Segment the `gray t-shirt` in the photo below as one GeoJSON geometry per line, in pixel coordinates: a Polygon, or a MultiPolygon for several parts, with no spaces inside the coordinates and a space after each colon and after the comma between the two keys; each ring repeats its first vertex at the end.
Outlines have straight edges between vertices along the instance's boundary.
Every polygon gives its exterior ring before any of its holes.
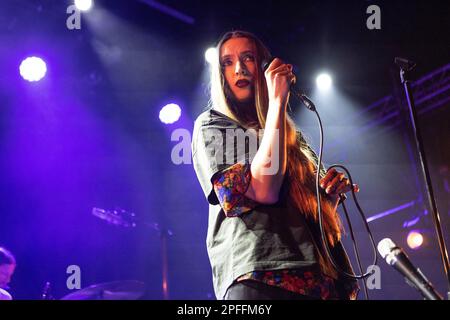
{"type": "Polygon", "coordinates": [[[213,109],[209,109],[203,113],[196,119],[193,132],[192,147],[193,165],[202,188],[209,205],[208,229],[206,242],[208,254],[212,268],[214,289],[217,299],[223,299],[229,286],[240,276],[252,271],[259,270],[299,269],[306,267],[318,267],[314,240],[304,216],[289,204],[285,197],[287,190],[286,178],[280,191],[280,199],[276,204],[270,205],[261,204],[237,217],[226,217],[213,188],[212,181],[215,176],[237,162],[248,165],[253,157],[256,150],[251,151],[247,144],[238,143],[232,130],[244,130],[241,126],[232,119],[213,109]]]}

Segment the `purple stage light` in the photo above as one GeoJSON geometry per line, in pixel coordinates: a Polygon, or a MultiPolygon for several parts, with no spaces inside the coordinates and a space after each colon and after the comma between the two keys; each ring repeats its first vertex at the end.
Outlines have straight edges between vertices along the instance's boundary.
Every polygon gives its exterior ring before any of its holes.
{"type": "Polygon", "coordinates": [[[29,57],[22,61],[22,62],[19,68],[21,76],[26,80],[32,82],[41,80],[45,75],[47,71],[46,63],[40,58],[38,57],[29,57]]]}
{"type": "Polygon", "coordinates": [[[177,104],[171,103],[172,104],[168,104],[161,109],[159,115],[160,121],[166,124],[171,124],[179,120],[179,119],[181,115],[181,109],[177,104]]]}

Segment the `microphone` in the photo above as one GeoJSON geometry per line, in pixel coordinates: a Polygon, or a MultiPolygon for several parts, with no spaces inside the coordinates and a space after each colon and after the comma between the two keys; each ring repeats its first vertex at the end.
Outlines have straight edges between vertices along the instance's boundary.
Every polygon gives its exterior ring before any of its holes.
{"type": "Polygon", "coordinates": [[[404,276],[407,283],[411,286],[419,290],[423,297],[428,300],[443,300],[442,296],[435,290],[433,286],[419,269],[415,268],[404,251],[399,247],[389,238],[385,238],[379,242],[377,247],[380,254],[387,263],[393,267],[404,276]]]}
{"type": "Polygon", "coordinates": [[[413,61],[400,57],[395,57],[394,62],[402,69],[406,71],[411,71],[416,65],[417,64],[413,61]]]}
{"type": "MultiPolygon", "coordinates": [[[[316,111],[316,108],[313,102],[304,94],[296,87],[294,83],[292,83],[290,87],[290,91],[292,95],[296,96],[308,109],[312,111],[316,111]]],[[[263,60],[261,66],[264,73],[266,71],[268,67],[275,58],[276,57],[272,57],[268,60],[263,60]]]]}

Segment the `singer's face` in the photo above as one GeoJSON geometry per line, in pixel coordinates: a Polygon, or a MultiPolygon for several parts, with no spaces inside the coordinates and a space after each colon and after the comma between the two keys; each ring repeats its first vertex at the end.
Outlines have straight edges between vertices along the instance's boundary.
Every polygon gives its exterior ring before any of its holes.
{"type": "Polygon", "coordinates": [[[6,288],[6,287],[10,281],[15,269],[15,265],[13,264],[3,264],[1,265],[0,266],[0,288],[6,288]]]}
{"type": "Polygon", "coordinates": [[[220,55],[220,62],[225,79],[236,99],[241,102],[248,101],[254,97],[254,85],[256,74],[256,51],[255,44],[249,38],[233,38],[228,40],[222,45],[220,55]]]}

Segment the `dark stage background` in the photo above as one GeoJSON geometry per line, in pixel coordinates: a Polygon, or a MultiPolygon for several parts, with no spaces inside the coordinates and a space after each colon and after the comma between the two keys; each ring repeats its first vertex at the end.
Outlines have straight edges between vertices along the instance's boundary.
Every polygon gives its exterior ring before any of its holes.
{"type": "MultiPolygon", "coordinates": [[[[81,287],[98,283],[134,279],[145,283],[147,291],[143,299],[163,299],[161,287],[162,276],[161,239],[156,229],[139,222],[137,228],[126,228],[109,224],[92,214],[92,208],[113,209],[117,207],[136,213],[137,219],[172,230],[167,242],[169,299],[215,299],[205,242],[208,208],[191,164],[176,165],[171,161],[172,131],[182,127],[192,132],[193,121],[207,107],[209,74],[203,53],[225,32],[234,29],[244,29],[255,33],[268,45],[274,54],[293,64],[300,86],[315,100],[325,126],[324,160],[327,164],[341,163],[348,167],[361,189],[359,200],[368,218],[394,210],[370,222],[376,241],[389,236],[402,247],[443,294],[447,288],[431,217],[428,213],[423,178],[420,174],[408,113],[394,57],[403,56],[418,63],[410,78],[416,82],[415,93],[422,100],[418,105],[429,164],[447,243],[450,217],[450,30],[448,1],[158,1],[118,0],[96,1],[91,11],[81,13],[81,30],[68,30],[66,9],[73,1],[18,0],[0,2],[0,246],[6,246],[16,255],[18,266],[9,290],[16,299],[39,299],[45,283],[50,281],[54,298],[59,299],[71,292],[66,286],[67,266],[78,265],[81,270],[81,287]],[[47,62],[47,76],[39,82],[26,82],[19,74],[20,61],[35,54],[47,62]],[[160,109],[168,103],[177,103],[183,111],[179,121],[169,125],[162,123],[158,117],[160,109]],[[327,95],[315,90],[315,75],[324,69],[333,76],[333,90],[327,95]],[[366,8],[374,3],[381,8],[381,30],[368,30],[366,8]],[[411,229],[421,230],[426,240],[418,250],[408,249],[406,238],[411,229]]],[[[421,299],[420,295],[380,258],[381,289],[370,290],[371,299],[421,299]]],[[[292,106],[295,119],[317,151],[318,133],[315,116],[302,106],[292,106]]],[[[357,217],[355,207],[348,202],[362,249],[363,266],[370,264],[371,253],[365,232],[357,217]]],[[[346,248],[352,257],[351,242],[345,239],[346,248]]]]}

